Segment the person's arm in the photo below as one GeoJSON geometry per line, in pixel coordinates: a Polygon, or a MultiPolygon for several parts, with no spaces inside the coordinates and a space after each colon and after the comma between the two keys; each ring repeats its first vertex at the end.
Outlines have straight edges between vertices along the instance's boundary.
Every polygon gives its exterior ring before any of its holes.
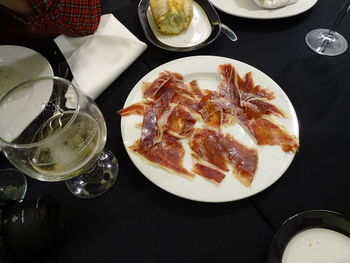
{"type": "Polygon", "coordinates": [[[24,16],[28,16],[33,15],[34,11],[31,5],[25,0],[0,0],[0,5],[1,5],[19,14],[24,16]]]}
{"type": "Polygon", "coordinates": [[[81,36],[91,34],[96,30],[99,24],[101,13],[100,0],[0,0],[0,4],[15,12],[18,14],[17,18],[26,24],[33,31],[38,32],[46,36],[53,36],[63,34],[70,36],[81,36]]]}

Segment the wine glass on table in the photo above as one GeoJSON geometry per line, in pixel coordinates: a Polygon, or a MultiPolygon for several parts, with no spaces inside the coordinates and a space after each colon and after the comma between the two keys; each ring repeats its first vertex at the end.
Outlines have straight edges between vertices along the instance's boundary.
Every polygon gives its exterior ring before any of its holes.
{"type": "Polygon", "coordinates": [[[104,149],[106,138],[106,125],[102,114],[95,102],[83,93],[69,81],[58,77],[42,77],[23,82],[10,91],[0,99],[0,146],[1,150],[12,164],[26,175],[39,180],[53,182],[66,180],[66,184],[70,192],[81,198],[93,198],[106,192],[115,182],[118,171],[118,164],[116,159],[110,151],[104,149]]]}
{"type": "Polygon", "coordinates": [[[23,173],[16,169],[10,168],[6,168],[4,169],[0,169],[0,202],[3,201],[7,201],[11,200],[15,201],[20,202],[24,199],[26,193],[27,187],[27,183],[25,175],[23,173]]]}
{"type": "Polygon", "coordinates": [[[334,56],[342,54],[347,50],[348,44],[345,38],[340,34],[336,31],[341,23],[343,19],[349,10],[350,0],[346,0],[343,5],[335,21],[330,29],[316,29],[309,32],[306,36],[306,42],[309,47],[314,51],[319,54],[329,56],[334,56]]]}

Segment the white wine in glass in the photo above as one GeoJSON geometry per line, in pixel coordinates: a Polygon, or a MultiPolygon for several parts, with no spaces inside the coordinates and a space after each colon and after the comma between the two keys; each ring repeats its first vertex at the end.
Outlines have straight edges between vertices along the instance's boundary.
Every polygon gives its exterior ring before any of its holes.
{"type": "Polygon", "coordinates": [[[98,107],[92,99],[86,96],[70,82],[64,79],[56,77],[43,77],[27,81],[17,86],[0,99],[0,148],[10,162],[23,173],[38,180],[55,182],[66,180],[69,191],[80,198],[93,198],[106,192],[115,182],[118,171],[118,162],[112,153],[104,149],[106,141],[106,125],[102,114],[98,107]]]}
{"type": "Polygon", "coordinates": [[[336,31],[345,16],[349,10],[350,0],[346,0],[339,13],[335,21],[330,29],[316,29],[311,31],[307,34],[305,39],[308,46],[314,51],[319,54],[329,56],[336,56],[344,53],[348,49],[348,44],[345,38],[340,34],[336,31]]]}

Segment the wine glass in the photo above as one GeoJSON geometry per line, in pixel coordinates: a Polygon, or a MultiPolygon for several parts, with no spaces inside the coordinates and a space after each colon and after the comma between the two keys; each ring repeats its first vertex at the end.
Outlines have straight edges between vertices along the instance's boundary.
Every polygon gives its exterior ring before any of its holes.
{"type": "Polygon", "coordinates": [[[0,169],[0,200],[6,201],[9,200],[20,202],[24,199],[26,193],[27,187],[27,183],[25,175],[23,173],[16,169],[11,168],[8,168],[4,169],[0,169]]]}
{"type": "Polygon", "coordinates": [[[10,162],[17,168],[25,174],[39,180],[52,182],[65,180],[69,191],[80,198],[93,198],[106,192],[115,182],[118,171],[118,164],[116,159],[110,151],[104,149],[106,138],[106,125],[102,114],[95,102],[67,80],[57,77],[42,77],[23,82],[14,88],[0,99],[0,148],[10,162]]]}
{"type": "Polygon", "coordinates": [[[336,31],[344,17],[349,10],[350,0],[346,0],[339,13],[335,21],[330,29],[317,29],[313,30],[306,35],[306,42],[309,47],[318,54],[330,56],[334,56],[342,54],[347,50],[348,44],[345,38],[340,34],[336,32],[336,31]]]}

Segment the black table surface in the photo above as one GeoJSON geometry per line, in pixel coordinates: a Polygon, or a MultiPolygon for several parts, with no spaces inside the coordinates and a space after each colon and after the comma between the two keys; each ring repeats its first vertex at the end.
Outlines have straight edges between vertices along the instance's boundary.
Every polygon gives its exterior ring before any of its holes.
{"type": "MultiPolygon", "coordinates": [[[[350,68],[350,50],[338,57],[320,56],[309,49],[305,42],[305,35],[311,30],[317,28],[329,28],[344,1],[319,0],[313,8],[297,16],[274,20],[259,20],[239,18],[218,11],[221,20],[235,31],[238,36],[238,42],[232,42],[222,34],[210,45],[199,50],[183,53],[170,52],[155,47],[146,39],[137,16],[137,0],[114,1],[111,5],[105,5],[105,12],[110,12],[134,34],[148,45],[146,51],[95,100],[106,118],[108,133],[107,146],[118,158],[120,168],[118,178],[112,189],[101,197],[89,200],[83,200],[75,197],[68,192],[64,183],[47,183],[28,178],[27,199],[43,194],[50,194],[58,200],[65,219],[66,239],[49,260],[37,259],[37,262],[134,262],[240,262],[250,263],[266,262],[268,248],[277,229],[288,218],[303,211],[315,209],[326,209],[350,215],[350,177],[349,173],[350,125],[350,79],[348,75],[350,68]],[[187,200],[173,195],[157,187],[140,173],[129,158],[122,142],[119,117],[116,113],[123,105],[129,93],[139,79],[156,67],[174,59],[195,55],[217,55],[239,60],[258,68],[276,81],[289,97],[297,113],[300,129],[300,148],[289,168],[279,180],[261,193],[242,200],[223,203],[204,203],[187,200]]],[[[30,41],[11,40],[2,35],[0,44],[24,45],[41,53],[47,58],[54,68],[63,58],[53,41],[49,39],[30,41]]],[[[338,31],[350,41],[350,32],[347,28],[350,18],[346,16],[338,31]]],[[[12,166],[1,154],[0,168],[12,166]]]]}

